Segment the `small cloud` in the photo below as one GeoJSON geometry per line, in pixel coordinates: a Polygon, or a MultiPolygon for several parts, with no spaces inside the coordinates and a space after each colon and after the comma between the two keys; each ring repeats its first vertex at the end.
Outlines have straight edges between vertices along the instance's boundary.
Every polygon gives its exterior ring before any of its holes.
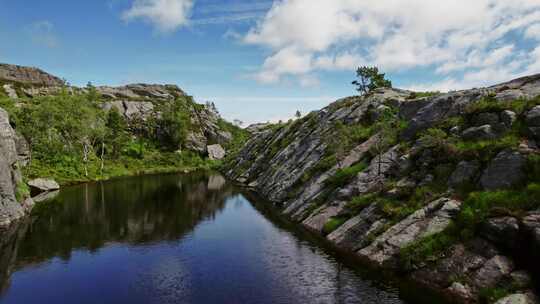
{"type": "Polygon", "coordinates": [[[223,37],[224,39],[239,40],[242,38],[242,34],[232,29],[228,29],[223,35],[223,37]]]}
{"type": "Polygon", "coordinates": [[[35,22],[30,25],[26,27],[26,31],[32,41],[36,44],[50,48],[55,48],[59,46],[59,41],[54,31],[54,25],[50,21],[41,21],[35,22]]]}
{"type": "Polygon", "coordinates": [[[172,32],[188,24],[193,6],[193,0],[134,0],[132,7],[122,13],[122,19],[127,22],[134,20],[140,19],[153,25],[158,32],[167,33],[172,32]]]}

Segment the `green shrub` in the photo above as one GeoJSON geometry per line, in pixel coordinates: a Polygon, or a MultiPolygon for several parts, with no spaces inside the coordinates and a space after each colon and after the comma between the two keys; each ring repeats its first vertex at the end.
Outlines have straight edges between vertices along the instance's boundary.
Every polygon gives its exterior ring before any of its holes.
{"type": "Polygon", "coordinates": [[[459,225],[464,229],[472,231],[481,223],[493,212],[512,214],[534,209],[540,207],[540,184],[532,183],[522,190],[502,190],[490,192],[474,192],[470,194],[463,204],[458,220],[459,225]]]}
{"type": "Polygon", "coordinates": [[[346,207],[351,213],[355,215],[359,213],[365,208],[373,203],[377,202],[378,197],[378,193],[368,193],[370,194],[366,194],[359,196],[354,197],[351,201],[347,203],[346,207]]]}
{"type": "Polygon", "coordinates": [[[430,97],[436,96],[442,94],[438,91],[427,91],[425,92],[411,92],[411,93],[408,98],[409,99],[417,99],[421,98],[430,97]]]}
{"type": "Polygon", "coordinates": [[[405,270],[411,270],[417,265],[424,263],[438,260],[445,251],[448,248],[459,241],[456,232],[456,226],[451,224],[445,231],[418,240],[406,246],[400,250],[399,260],[401,267],[405,270]]]}
{"type": "Polygon", "coordinates": [[[348,168],[340,169],[331,177],[326,180],[325,184],[333,188],[343,187],[348,183],[359,173],[366,169],[368,165],[366,162],[362,161],[348,168]]]}
{"type": "Polygon", "coordinates": [[[494,95],[491,95],[484,97],[478,101],[470,104],[465,108],[465,114],[472,115],[484,112],[500,112],[506,110],[510,110],[515,112],[518,114],[524,113],[527,110],[540,103],[540,98],[528,99],[519,99],[508,101],[497,101],[494,95]]]}
{"type": "Polygon", "coordinates": [[[495,287],[490,287],[481,289],[479,293],[479,297],[480,303],[494,303],[500,299],[514,292],[510,289],[512,288],[505,287],[501,287],[497,286],[495,287]]]}
{"type": "Polygon", "coordinates": [[[22,181],[17,183],[16,188],[15,196],[17,201],[20,202],[29,197],[30,197],[30,189],[26,183],[22,181]]]}
{"type": "Polygon", "coordinates": [[[342,217],[332,217],[327,221],[323,227],[323,232],[325,235],[329,234],[334,231],[347,221],[347,219],[342,217]]]}
{"type": "Polygon", "coordinates": [[[531,154],[533,155],[529,155],[527,162],[527,166],[528,180],[532,182],[540,182],[540,155],[536,154],[531,154]]]}

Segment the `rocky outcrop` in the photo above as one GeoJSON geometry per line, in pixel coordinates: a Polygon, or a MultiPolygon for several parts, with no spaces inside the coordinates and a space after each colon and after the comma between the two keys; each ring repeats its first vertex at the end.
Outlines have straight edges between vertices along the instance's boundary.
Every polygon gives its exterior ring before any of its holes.
{"type": "Polygon", "coordinates": [[[220,160],[224,158],[226,153],[222,146],[218,144],[214,144],[216,145],[210,145],[207,147],[208,155],[211,160],[220,160]]]}
{"type": "Polygon", "coordinates": [[[27,197],[17,197],[16,194],[20,186],[23,182],[20,170],[20,160],[19,153],[17,149],[17,141],[20,139],[11,126],[9,122],[9,115],[2,109],[0,109],[0,228],[5,227],[24,216],[31,208],[34,203],[27,197]]]}
{"type": "Polygon", "coordinates": [[[162,117],[162,112],[171,110],[167,106],[179,100],[186,100],[185,110],[190,118],[190,129],[184,141],[184,145],[177,149],[185,149],[206,154],[208,145],[219,144],[223,147],[232,140],[232,134],[222,127],[220,114],[212,102],[205,105],[197,104],[181,89],[175,85],[146,84],[138,83],[115,87],[107,86],[89,86],[82,88],[68,85],[58,78],[38,69],[5,64],[0,64],[0,94],[13,98],[34,98],[42,96],[58,95],[62,92],[75,95],[93,93],[101,102],[101,108],[106,111],[116,109],[127,121],[134,131],[141,132],[146,122],[162,117]]]}
{"type": "Polygon", "coordinates": [[[170,100],[182,96],[186,96],[185,92],[181,90],[178,86],[174,85],[143,84],[130,84],[123,86],[117,87],[101,86],[96,88],[97,92],[106,98],[113,99],[137,100],[150,99],[170,100]]]}
{"type": "Polygon", "coordinates": [[[461,202],[446,198],[442,198],[431,203],[427,206],[417,211],[402,221],[393,226],[376,239],[367,247],[358,251],[359,255],[381,266],[386,266],[395,267],[397,262],[395,259],[400,250],[415,241],[435,234],[441,232],[451,224],[452,220],[459,213],[461,202]]]}
{"type": "Polygon", "coordinates": [[[530,279],[535,273],[534,267],[524,267],[516,253],[529,246],[540,252],[540,218],[537,211],[527,209],[514,212],[507,209],[516,208],[537,208],[532,200],[523,207],[492,208],[480,198],[479,206],[471,206],[467,196],[470,192],[521,189],[532,182],[529,163],[538,153],[536,128],[540,129],[540,110],[536,106],[540,92],[540,75],[534,75],[491,87],[459,91],[419,98],[412,92],[394,89],[377,89],[366,95],[341,99],[298,120],[284,124],[252,126],[252,137],[226,168],[226,175],[249,186],[267,198],[287,216],[310,230],[321,234],[337,246],[352,252],[371,264],[398,270],[413,280],[449,296],[457,302],[472,303],[478,301],[481,293],[502,286],[513,286],[512,292],[525,295],[531,287],[530,279]],[[465,229],[463,218],[480,222],[465,229]],[[436,251],[439,242],[445,243],[444,250],[436,251]],[[425,255],[422,261],[416,260],[418,251],[425,255]],[[460,237],[451,236],[458,228],[460,237]],[[526,103],[520,100],[535,99],[526,103]]]}
{"type": "Polygon", "coordinates": [[[64,81],[57,77],[47,73],[37,68],[20,66],[16,65],[6,64],[0,64],[0,80],[38,86],[64,86],[64,81]]]}

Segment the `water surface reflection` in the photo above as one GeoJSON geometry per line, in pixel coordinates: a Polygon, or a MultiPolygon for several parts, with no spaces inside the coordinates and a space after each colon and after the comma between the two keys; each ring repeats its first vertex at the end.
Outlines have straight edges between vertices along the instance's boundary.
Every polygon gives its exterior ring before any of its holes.
{"type": "Polygon", "coordinates": [[[35,216],[4,233],[0,240],[0,261],[1,303],[264,303],[403,303],[398,297],[397,292],[376,287],[342,264],[325,251],[265,217],[241,191],[216,174],[195,173],[186,175],[164,175],[127,178],[101,183],[81,185],[64,189],[54,201],[40,205],[35,211],[35,216]]]}

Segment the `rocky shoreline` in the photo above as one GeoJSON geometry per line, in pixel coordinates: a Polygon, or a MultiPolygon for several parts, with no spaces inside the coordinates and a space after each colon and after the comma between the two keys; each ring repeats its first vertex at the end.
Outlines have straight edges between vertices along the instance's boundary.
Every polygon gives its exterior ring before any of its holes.
{"type": "Polygon", "coordinates": [[[413,92],[394,89],[378,89],[367,96],[345,98],[294,122],[261,128],[224,170],[228,177],[251,188],[277,206],[283,215],[324,237],[339,248],[349,251],[379,268],[394,272],[445,295],[452,303],[538,303],[536,281],[538,274],[534,261],[539,255],[540,211],[535,190],[538,177],[534,168],[539,150],[537,146],[540,112],[537,98],[540,94],[540,74],[487,88],[475,89],[417,98],[413,92]],[[381,150],[380,137],[386,135],[383,128],[369,130],[389,108],[399,122],[392,126],[397,132],[395,140],[381,150]],[[345,141],[339,132],[349,130],[346,137],[359,137],[344,150],[329,152],[337,143],[332,138],[345,141]]]}

